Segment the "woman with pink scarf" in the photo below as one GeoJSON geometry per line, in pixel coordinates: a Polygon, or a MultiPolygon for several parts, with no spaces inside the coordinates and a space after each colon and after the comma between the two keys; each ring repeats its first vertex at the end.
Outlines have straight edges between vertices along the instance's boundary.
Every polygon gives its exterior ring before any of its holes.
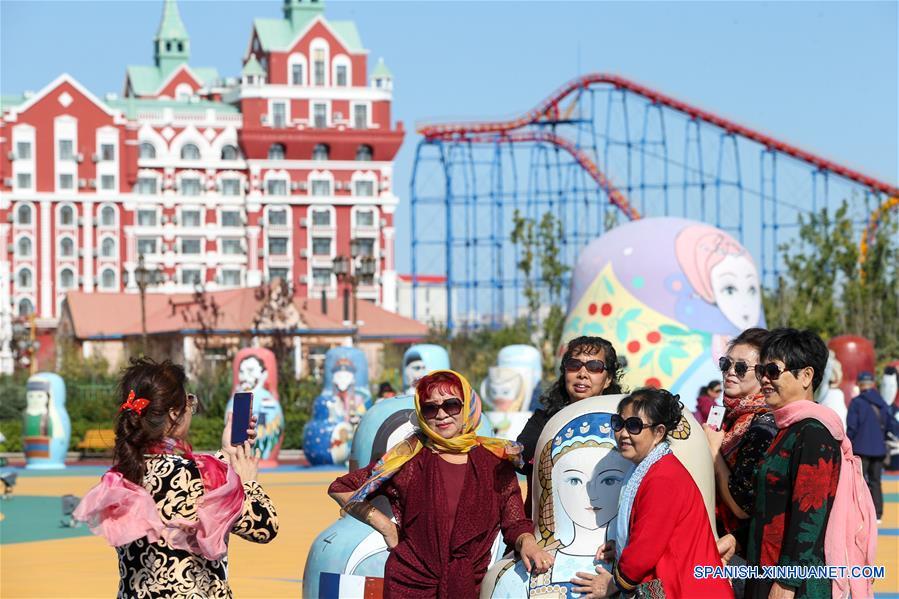
{"type": "Polygon", "coordinates": [[[186,376],[183,368],[168,361],[158,363],[146,357],[133,361],[124,372],[119,387],[120,407],[117,419],[114,465],[85,497],[74,512],[75,519],[88,522],[92,532],[104,537],[116,549],[121,577],[117,597],[219,598],[233,596],[227,581],[227,538],[231,532],[252,542],[267,543],[277,535],[278,521],[271,501],[255,479],[259,465],[250,443],[255,437],[255,421],[251,421],[250,440],[240,447],[230,445],[230,416],[222,437],[222,452],[216,456],[194,454],[187,440],[192,415],[197,409],[197,397],[185,391],[186,376]]]}
{"type": "MultiPolygon", "coordinates": [[[[840,567],[863,566],[873,564],[876,536],[874,506],[861,474],[860,461],[852,455],[852,448],[836,413],[814,402],[814,391],[822,380],[828,355],[824,342],[813,332],[785,328],[771,331],[763,345],[755,373],[768,406],[772,408],[778,431],[758,471],[755,504],[747,533],[740,541],[746,548],[747,562],[761,566],[840,567]]],[[[867,597],[873,596],[872,581],[867,579],[830,578],[816,575],[805,576],[796,569],[782,571],[774,578],[751,579],[747,582],[745,598],[789,599],[801,597],[867,597]]],[[[728,535],[719,541],[719,548],[734,547],[734,536],[728,535]]]]}

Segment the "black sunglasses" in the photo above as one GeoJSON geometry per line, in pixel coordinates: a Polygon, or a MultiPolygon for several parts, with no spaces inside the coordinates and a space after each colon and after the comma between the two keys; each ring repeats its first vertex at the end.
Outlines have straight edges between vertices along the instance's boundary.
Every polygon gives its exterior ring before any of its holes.
{"type": "Polygon", "coordinates": [[[606,367],[605,363],[601,360],[595,359],[584,362],[578,359],[573,358],[569,358],[563,361],[563,368],[568,372],[578,372],[582,367],[586,367],[587,371],[593,373],[601,373],[605,371],[606,367]]]}
{"type": "Polygon", "coordinates": [[[720,357],[718,363],[720,371],[725,375],[733,368],[734,372],[739,379],[743,379],[749,370],[755,368],[742,360],[734,361],[727,357],[720,357]]]}
{"type": "Polygon", "coordinates": [[[428,419],[436,418],[441,409],[449,416],[455,416],[461,413],[463,406],[462,400],[455,398],[450,398],[438,404],[430,403],[422,404],[420,408],[421,414],[423,418],[428,419]]]}
{"type": "Polygon", "coordinates": [[[645,428],[651,428],[655,424],[645,424],[639,417],[635,416],[624,419],[619,414],[613,414],[611,417],[611,427],[616,432],[626,429],[629,434],[636,435],[640,434],[645,428]]]}
{"type": "Polygon", "coordinates": [[[788,371],[793,373],[794,377],[797,376],[798,371],[803,368],[796,368],[792,369],[786,368],[780,369],[773,361],[766,364],[758,364],[754,366],[754,370],[757,380],[761,383],[762,379],[766,377],[772,381],[777,380],[783,373],[788,371]]]}

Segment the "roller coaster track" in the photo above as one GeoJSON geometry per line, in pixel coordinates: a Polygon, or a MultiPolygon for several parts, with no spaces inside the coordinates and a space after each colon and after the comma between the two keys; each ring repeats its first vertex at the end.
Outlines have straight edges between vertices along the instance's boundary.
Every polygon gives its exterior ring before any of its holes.
{"type": "Polygon", "coordinates": [[[886,212],[899,208],[899,188],[809,152],[617,75],[595,73],[576,78],[561,87],[535,108],[516,118],[499,121],[479,121],[420,125],[417,132],[430,141],[456,141],[477,143],[518,142],[540,142],[552,144],[569,152],[607,194],[611,201],[631,219],[640,218],[639,213],[596,165],[588,154],[567,138],[545,131],[524,129],[532,125],[549,124],[563,120],[568,116],[560,106],[568,97],[597,85],[608,85],[640,95],[653,103],[665,106],[695,119],[715,126],[729,133],[755,141],[769,150],[776,151],[817,167],[821,171],[830,172],[887,195],[888,199],[871,214],[867,229],[861,240],[861,252],[864,257],[874,231],[886,212]]]}

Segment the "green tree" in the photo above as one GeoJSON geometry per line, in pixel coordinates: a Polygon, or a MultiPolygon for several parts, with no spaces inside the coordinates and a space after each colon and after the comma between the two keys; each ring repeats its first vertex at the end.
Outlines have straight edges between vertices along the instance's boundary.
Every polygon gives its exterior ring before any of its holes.
{"type": "Polygon", "coordinates": [[[763,296],[767,320],[769,327],[787,326],[810,329],[827,338],[843,334],[856,334],[872,340],[882,361],[899,356],[899,252],[896,218],[888,216],[881,222],[865,256],[861,256],[857,233],[850,214],[848,203],[844,202],[833,214],[826,209],[799,219],[799,235],[794,242],[781,246],[782,258],[787,269],[775,288],[763,296]]]}
{"type": "Polygon", "coordinates": [[[538,222],[523,216],[517,209],[513,215],[513,227],[509,239],[518,247],[519,255],[517,267],[526,280],[523,292],[531,318],[528,322],[537,328],[532,336],[543,356],[544,375],[551,376],[554,366],[556,348],[560,340],[565,317],[565,309],[563,305],[565,288],[565,277],[571,267],[561,261],[560,241],[564,235],[562,223],[552,212],[546,211],[538,222]]]}

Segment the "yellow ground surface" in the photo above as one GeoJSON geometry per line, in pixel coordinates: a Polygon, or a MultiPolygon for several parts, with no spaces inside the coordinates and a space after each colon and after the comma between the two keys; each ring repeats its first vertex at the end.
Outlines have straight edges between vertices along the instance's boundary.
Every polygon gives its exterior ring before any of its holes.
{"type": "MultiPolygon", "coordinates": [[[[326,496],[326,488],[337,474],[332,472],[293,472],[285,473],[262,473],[259,480],[273,498],[280,520],[280,534],[269,545],[256,545],[233,537],[230,546],[229,578],[235,595],[240,598],[260,598],[295,597],[299,595],[307,551],[313,539],[337,517],[337,508],[326,496]]],[[[117,566],[114,552],[98,537],[79,538],[0,545],[0,598],[47,597],[114,597],[117,586],[117,566]]],[[[20,477],[14,494],[58,497],[69,492],[81,497],[97,480],[97,476],[57,477],[20,477]]],[[[899,596],[899,535],[880,536],[878,546],[878,563],[886,566],[887,578],[875,584],[876,593],[899,596]]],[[[899,529],[899,502],[888,502],[882,529],[899,529]]],[[[884,493],[899,493],[899,481],[891,480],[884,483],[884,493]]]]}

